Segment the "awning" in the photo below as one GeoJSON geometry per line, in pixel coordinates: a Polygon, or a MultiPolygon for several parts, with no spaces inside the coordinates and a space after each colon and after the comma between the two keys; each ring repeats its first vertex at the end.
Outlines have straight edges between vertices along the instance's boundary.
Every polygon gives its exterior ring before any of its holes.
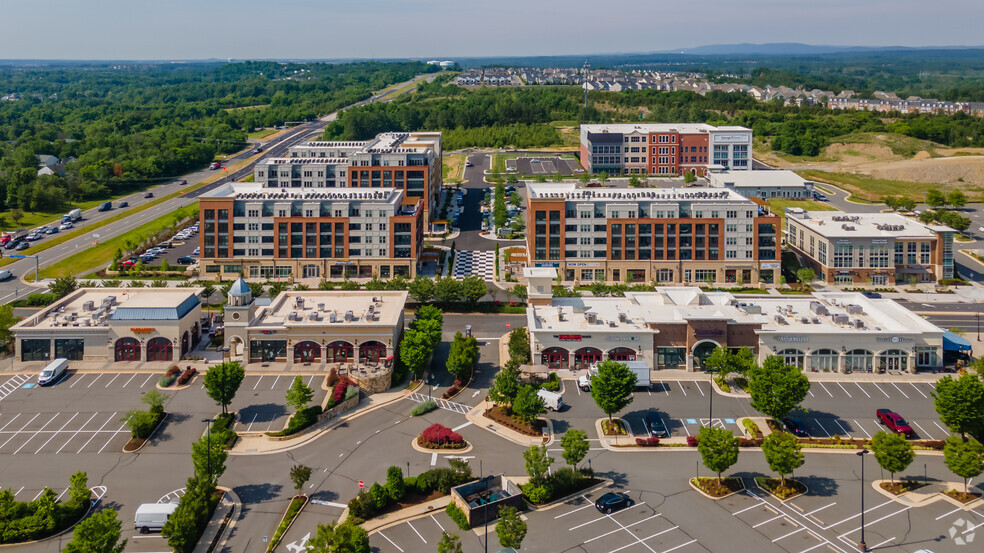
{"type": "Polygon", "coordinates": [[[945,331],[943,334],[943,351],[969,351],[973,348],[970,342],[958,335],[949,331],[945,331]]]}

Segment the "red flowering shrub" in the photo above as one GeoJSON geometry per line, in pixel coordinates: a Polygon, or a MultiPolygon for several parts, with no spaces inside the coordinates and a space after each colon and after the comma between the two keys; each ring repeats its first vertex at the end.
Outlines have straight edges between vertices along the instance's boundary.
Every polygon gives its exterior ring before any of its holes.
{"type": "Polygon", "coordinates": [[[420,436],[420,440],[426,444],[439,446],[446,445],[454,445],[463,444],[464,440],[461,435],[442,425],[435,423],[424,430],[420,436]]]}
{"type": "Polygon", "coordinates": [[[186,370],[178,379],[178,385],[183,385],[187,384],[190,380],[192,378],[197,374],[197,369],[192,367],[186,370]]]}
{"type": "Polygon", "coordinates": [[[646,447],[659,446],[659,437],[649,437],[647,438],[636,438],[636,445],[646,447]]]}
{"type": "Polygon", "coordinates": [[[687,436],[687,446],[692,447],[696,447],[698,444],[698,438],[695,436],[687,436]]]}
{"type": "Polygon", "coordinates": [[[344,398],[346,390],[349,385],[356,385],[349,378],[347,375],[340,377],[336,383],[333,392],[333,400],[335,404],[341,402],[344,398]]]}

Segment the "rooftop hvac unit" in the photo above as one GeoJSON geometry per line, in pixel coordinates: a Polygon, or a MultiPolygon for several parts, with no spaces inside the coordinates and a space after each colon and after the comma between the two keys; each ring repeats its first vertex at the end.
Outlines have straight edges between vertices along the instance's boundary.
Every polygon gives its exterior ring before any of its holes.
{"type": "Polygon", "coordinates": [[[809,318],[804,316],[805,317],[801,317],[800,322],[803,324],[810,324],[810,320],[809,318]]]}
{"type": "Polygon", "coordinates": [[[302,309],[304,308],[304,299],[301,297],[296,297],[295,299],[295,303],[297,307],[297,308],[302,309]]]}
{"type": "Polygon", "coordinates": [[[86,301],[83,305],[83,311],[93,311],[94,309],[94,302],[92,301],[86,301]]]}
{"type": "Polygon", "coordinates": [[[812,323],[815,324],[820,324],[820,319],[817,317],[812,317],[812,323]]]}
{"type": "Polygon", "coordinates": [[[337,318],[337,314],[334,312],[333,312],[329,315],[329,319],[330,323],[335,323],[337,318]]]}
{"type": "Polygon", "coordinates": [[[841,325],[849,324],[849,317],[845,314],[834,314],[832,317],[833,323],[841,325]]]}
{"type": "Polygon", "coordinates": [[[625,313],[619,313],[618,316],[619,321],[623,323],[624,323],[627,321],[627,317],[625,313]]]}
{"type": "Polygon", "coordinates": [[[317,321],[319,317],[318,316],[318,312],[316,311],[312,311],[309,315],[309,320],[312,321],[317,321]]]}
{"type": "Polygon", "coordinates": [[[294,321],[297,317],[297,312],[295,311],[291,311],[288,315],[288,320],[294,321]]]}
{"type": "Polygon", "coordinates": [[[848,314],[854,315],[858,315],[863,314],[863,310],[862,306],[853,304],[846,306],[848,314]]]}
{"type": "Polygon", "coordinates": [[[821,302],[815,301],[810,301],[810,312],[819,315],[827,315],[828,311],[826,307],[821,302]]]}
{"type": "Polygon", "coordinates": [[[375,308],[375,306],[374,304],[370,304],[368,307],[368,309],[369,313],[373,313],[375,308]]]}
{"type": "Polygon", "coordinates": [[[354,314],[352,310],[347,310],[344,316],[344,321],[348,322],[352,321],[354,318],[354,314]]]}
{"type": "Polygon", "coordinates": [[[317,306],[317,310],[320,311],[324,311],[325,309],[325,304],[323,303],[318,303],[317,306]]]}
{"type": "Polygon", "coordinates": [[[597,314],[593,312],[585,312],[584,314],[586,321],[590,324],[595,324],[597,321],[597,314]]]}
{"type": "Polygon", "coordinates": [[[782,316],[778,314],[774,316],[774,320],[779,324],[783,325],[787,324],[785,318],[782,316]]]}
{"type": "Polygon", "coordinates": [[[116,301],[116,296],[106,296],[102,301],[101,305],[105,307],[110,307],[114,305],[116,301]]]}

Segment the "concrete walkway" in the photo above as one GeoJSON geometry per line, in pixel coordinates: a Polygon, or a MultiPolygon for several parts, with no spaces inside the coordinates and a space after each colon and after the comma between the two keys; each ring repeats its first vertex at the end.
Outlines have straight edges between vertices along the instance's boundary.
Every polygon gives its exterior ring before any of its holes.
{"type": "Polygon", "coordinates": [[[218,537],[218,541],[214,551],[221,551],[227,539],[241,514],[241,500],[233,490],[225,488],[220,488],[225,492],[214,512],[203,534],[196,545],[193,553],[207,553],[212,544],[218,537]],[[230,514],[229,523],[223,527],[226,518],[230,514]]]}

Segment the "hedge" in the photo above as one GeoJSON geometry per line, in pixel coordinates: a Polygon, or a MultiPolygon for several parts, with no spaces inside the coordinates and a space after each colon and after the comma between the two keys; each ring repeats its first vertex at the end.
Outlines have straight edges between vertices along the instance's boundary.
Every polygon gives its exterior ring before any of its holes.
{"type": "Polygon", "coordinates": [[[467,515],[453,502],[448,504],[445,510],[447,515],[456,523],[461,530],[466,531],[471,529],[467,515]]]}
{"type": "Polygon", "coordinates": [[[319,404],[302,410],[297,411],[290,419],[286,428],[277,432],[268,432],[267,435],[274,437],[288,436],[299,432],[303,430],[317,422],[318,416],[323,412],[319,404]]]}

